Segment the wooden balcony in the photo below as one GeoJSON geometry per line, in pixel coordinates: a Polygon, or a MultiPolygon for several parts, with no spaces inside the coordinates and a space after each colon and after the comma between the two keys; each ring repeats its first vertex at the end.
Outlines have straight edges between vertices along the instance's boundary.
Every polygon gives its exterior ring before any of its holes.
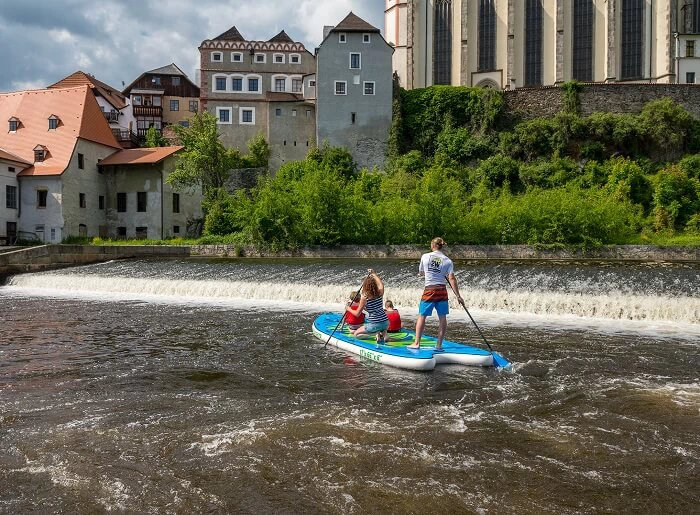
{"type": "MultiPolygon", "coordinates": [[[[150,128],[138,128],[137,131],[137,135],[139,139],[143,139],[145,138],[147,133],[150,128]]],[[[162,129],[157,129],[156,127],[156,131],[160,134],[162,134],[162,129]]]]}
{"type": "Polygon", "coordinates": [[[114,111],[108,112],[104,111],[103,113],[106,119],[109,123],[118,123],[118,117],[120,113],[118,111],[114,111]]]}
{"type": "Polygon", "coordinates": [[[137,135],[127,129],[112,129],[113,134],[118,143],[124,148],[134,148],[139,146],[139,140],[137,135]]]}
{"type": "Polygon", "coordinates": [[[134,116],[153,117],[162,117],[162,106],[139,106],[133,105],[133,112],[134,116]]]}

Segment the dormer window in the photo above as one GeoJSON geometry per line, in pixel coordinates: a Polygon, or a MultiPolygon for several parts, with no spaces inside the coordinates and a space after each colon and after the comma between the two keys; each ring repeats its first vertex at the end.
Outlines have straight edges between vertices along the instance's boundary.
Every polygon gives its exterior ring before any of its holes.
{"type": "Polygon", "coordinates": [[[48,120],[49,127],[49,130],[56,130],[58,127],[59,122],[59,118],[55,115],[51,115],[48,120]]]}
{"type": "Polygon", "coordinates": [[[45,146],[41,145],[37,145],[34,149],[34,161],[37,162],[42,162],[45,160],[47,152],[47,148],[45,146]]]}
{"type": "Polygon", "coordinates": [[[13,117],[9,119],[9,131],[12,132],[16,132],[19,126],[19,119],[13,117]]]}

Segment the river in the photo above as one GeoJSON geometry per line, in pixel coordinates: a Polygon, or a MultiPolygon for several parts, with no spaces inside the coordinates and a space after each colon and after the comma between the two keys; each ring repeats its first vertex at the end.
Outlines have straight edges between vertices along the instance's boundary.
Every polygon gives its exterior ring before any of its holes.
{"type": "MultiPolygon", "coordinates": [[[[48,512],[421,513],[696,513],[700,502],[700,268],[695,266],[483,263],[457,263],[458,277],[467,305],[494,348],[515,364],[509,371],[440,365],[432,372],[409,372],[366,362],[323,346],[310,332],[316,314],[339,309],[344,297],[360,283],[369,265],[381,272],[390,298],[410,327],[421,287],[412,261],[241,260],[191,259],[123,261],[13,277],[0,291],[0,513],[48,512]]],[[[479,336],[455,304],[448,329],[449,338],[479,345],[479,336]]]]}

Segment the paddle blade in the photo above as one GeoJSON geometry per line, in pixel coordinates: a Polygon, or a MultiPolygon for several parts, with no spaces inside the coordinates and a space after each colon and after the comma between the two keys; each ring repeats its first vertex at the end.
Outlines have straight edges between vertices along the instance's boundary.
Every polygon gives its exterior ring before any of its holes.
{"type": "Polygon", "coordinates": [[[493,357],[493,361],[494,367],[499,368],[504,368],[510,366],[511,364],[508,360],[501,355],[495,352],[492,353],[493,357]]]}

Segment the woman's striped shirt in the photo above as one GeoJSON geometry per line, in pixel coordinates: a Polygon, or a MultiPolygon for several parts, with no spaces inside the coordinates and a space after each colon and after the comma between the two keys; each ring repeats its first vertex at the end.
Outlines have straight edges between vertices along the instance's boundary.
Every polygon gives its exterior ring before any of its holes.
{"type": "Polygon", "coordinates": [[[365,308],[368,314],[368,321],[374,323],[378,323],[388,321],[388,318],[384,309],[383,296],[372,299],[368,299],[366,303],[365,308]]]}

